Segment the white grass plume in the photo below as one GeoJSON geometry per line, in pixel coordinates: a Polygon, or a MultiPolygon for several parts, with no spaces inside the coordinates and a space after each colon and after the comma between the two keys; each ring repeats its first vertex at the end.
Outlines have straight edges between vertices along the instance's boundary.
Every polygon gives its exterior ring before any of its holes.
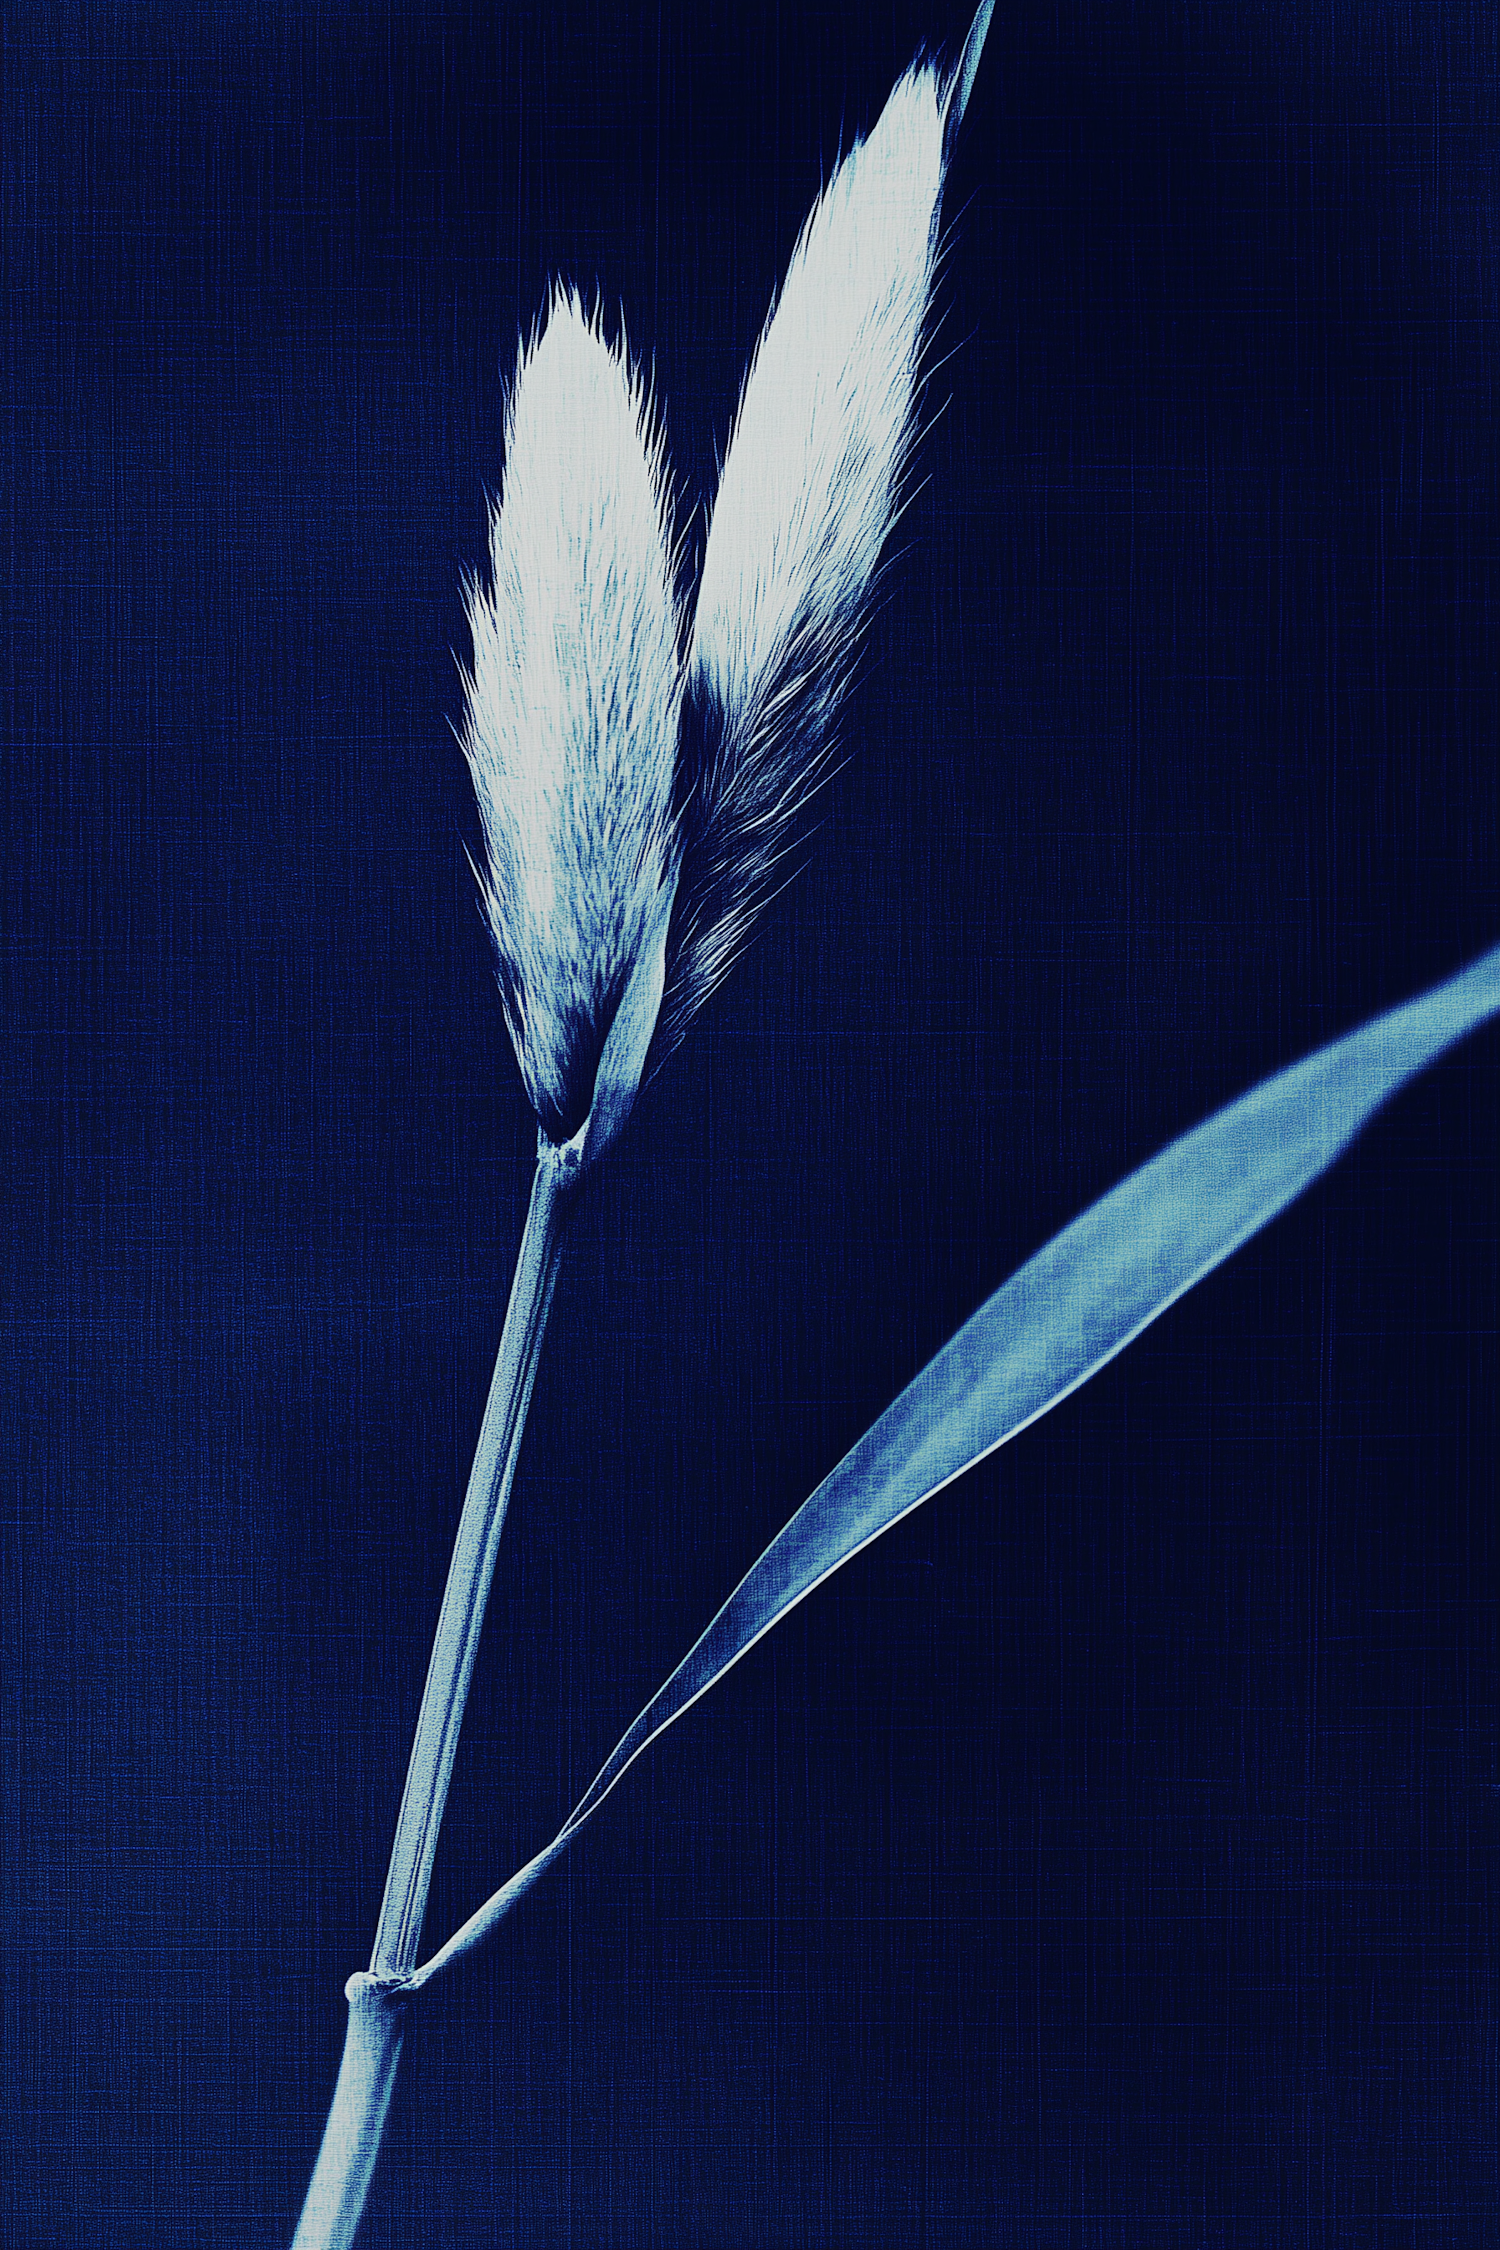
{"type": "Polygon", "coordinates": [[[744,382],[710,525],[685,669],[675,603],[670,499],[662,438],[641,382],[568,291],[555,293],[544,333],[522,352],[507,415],[505,488],[491,525],[491,587],[468,589],[474,653],[462,739],[479,799],[489,863],[480,878],[510,1028],[530,1098],[550,1139],[569,1142],[590,1117],[589,1152],[617,1132],[646,1065],[657,1067],[735,958],[796,834],[796,817],[823,771],[829,723],[844,687],[911,446],[945,171],[987,33],[994,0],[982,0],[955,71],[921,60],[898,82],[874,130],[842,160],[808,218],[744,382]]]}
{"type": "Polygon", "coordinates": [[[657,1053],[664,1055],[731,964],[772,887],[798,813],[819,776],[830,718],[847,679],[869,591],[896,510],[912,438],[925,321],[937,251],[941,193],[956,117],[967,97],[991,12],[986,0],[952,77],[921,60],[898,83],[872,133],[842,160],[808,218],[745,380],[707,538],[689,659],[679,797],[683,807],[684,862],[657,1053]]]}
{"type": "Polygon", "coordinates": [[[521,352],[506,415],[503,494],[491,517],[490,584],[466,588],[473,653],[460,740],[474,781],[488,853],[480,888],[499,963],[502,999],[527,1091],[549,1137],[566,1142],[588,1118],[603,1044],[676,869],[671,803],[682,693],[668,478],[663,440],[641,378],[585,315],[576,293],[556,291],[542,332],[521,352]]]}
{"type": "Polygon", "coordinates": [[[842,161],[808,219],[748,372],[728,448],[704,557],[692,642],[692,668],[733,723],[753,719],[807,637],[844,642],[881,553],[910,430],[917,361],[931,270],[935,216],[942,177],[943,117],[935,73],[919,66],[898,84],[872,134],[842,161]]]}

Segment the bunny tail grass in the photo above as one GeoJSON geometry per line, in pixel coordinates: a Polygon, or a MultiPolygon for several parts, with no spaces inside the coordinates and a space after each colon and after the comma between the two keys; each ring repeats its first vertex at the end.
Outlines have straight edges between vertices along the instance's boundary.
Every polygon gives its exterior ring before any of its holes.
{"type": "Polygon", "coordinates": [[[383,1994],[382,1981],[401,1977],[416,1960],[442,1816],[505,1514],[561,1255],[564,1226],[582,1173],[576,1155],[555,1149],[543,1139],[490,1391],[449,1570],[410,1758],[368,1977],[351,1978],[345,2053],[320,2152],[293,2250],[342,2250],[353,2241],[375,2161],[400,2054],[403,2011],[383,1994]]]}
{"type": "Polygon", "coordinates": [[[568,1142],[588,1117],[603,1043],[673,876],[672,802],[681,688],[670,497],[663,440],[642,382],[570,292],[556,292],[542,332],[522,351],[506,417],[503,496],[491,519],[490,584],[467,589],[473,653],[460,738],[476,791],[487,849],[480,890],[497,957],[504,1008],[529,1097],[549,1138],[568,1142]]]}
{"type": "Polygon", "coordinates": [[[808,218],[744,383],[708,532],[688,660],[678,781],[683,860],[654,1065],[676,1045],[693,1013],[727,972],[773,888],[803,807],[825,770],[829,727],[850,671],[872,582],[896,512],[914,432],[924,331],[938,249],[941,194],[953,138],[973,83],[993,1],[985,0],[951,76],[920,60],[897,84],[871,134],[842,160],[808,218]]]}

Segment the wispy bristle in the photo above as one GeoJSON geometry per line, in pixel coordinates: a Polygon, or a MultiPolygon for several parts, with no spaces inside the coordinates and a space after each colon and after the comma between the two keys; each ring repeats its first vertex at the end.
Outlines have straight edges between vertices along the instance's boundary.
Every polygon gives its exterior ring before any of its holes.
{"type": "Polygon", "coordinates": [[[947,87],[933,66],[918,63],[897,85],[872,133],[841,162],[805,226],[744,384],[707,539],[689,661],[680,795],[684,862],[657,1051],[664,1055],[729,966],[767,895],[817,770],[830,718],[846,680],[868,592],[896,508],[910,440],[944,169],[947,87]]]}
{"type": "Polygon", "coordinates": [[[557,292],[542,334],[521,353],[506,420],[504,487],[490,527],[491,584],[467,590],[473,654],[461,740],[474,780],[488,853],[480,885],[498,957],[505,1009],[528,1093],[548,1134],[566,1141],[588,1116],[602,1046],[673,867],[672,795],[681,695],[678,621],[673,588],[671,513],[663,441],[641,379],[585,316],[576,294],[557,292]]]}

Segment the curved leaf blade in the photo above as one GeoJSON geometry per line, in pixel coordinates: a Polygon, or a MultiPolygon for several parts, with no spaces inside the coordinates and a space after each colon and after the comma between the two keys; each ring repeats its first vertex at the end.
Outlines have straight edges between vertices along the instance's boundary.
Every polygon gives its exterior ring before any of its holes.
{"type": "Polygon", "coordinates": [[[391,1985],[413,1992],[441,1973],[488,1934],[602,1804],[637,1757],[807,1595],[884,1531],[1070,1395],[1190,1289],[1297,1198],[1332,1163],[1388,1098],[1445,1051],[1500,1010],[1499,946],[1456,977],[1287,1069],[1176,1141],[1072,1222],[991,1297],[908,1386],[771,1542],[689,1653],[630,1728],[554,1840],[487,1902],[423,1968],[391,1985]]]}

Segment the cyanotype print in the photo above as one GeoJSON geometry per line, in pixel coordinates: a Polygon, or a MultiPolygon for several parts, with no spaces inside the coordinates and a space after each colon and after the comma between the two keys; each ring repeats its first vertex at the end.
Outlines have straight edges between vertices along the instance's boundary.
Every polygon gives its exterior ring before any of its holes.
{"type": "Polygon", "coordinates": [[[410,2244],[1480,2244],[1496,2221],[1497,1573],[1500,472],[1495,455],[1500,48],[1478,7],[1190,19],[1163,7],[976,16],[376,5],[323,11],[19,8],[4,42],[10,617],[8,1691],[5,2243],[410,2244]]]}

